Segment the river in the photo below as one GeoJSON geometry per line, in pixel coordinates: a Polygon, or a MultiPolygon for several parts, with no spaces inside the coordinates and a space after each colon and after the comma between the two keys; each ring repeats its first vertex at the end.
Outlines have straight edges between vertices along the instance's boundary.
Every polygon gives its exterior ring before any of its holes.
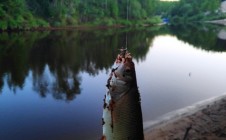
{"type": "Polygon", "coordinates": [[[217,26],[209,26],[200,25],[198,26],[184,26],[170,27],[166,26],[152,27],[148,27],[141,29],[130,29],[88,30],[82,31],[74,30],[38,32],[0,33],[0,40],[0,139],[7,140],[15,140],[19,139],[28,140],[75,140],[96,140],[101,138],[102,130],[102,119],[103,100],[106,90],[105,86],[113,63],[119,48],[127,46],[134,59],[139,90],[141,97],[141,104],[144,124],[151,121],[157,120],[163,115],[169,112],[191,105],[195,103],[215,96],[219,96],[226,92],[226,46],[226,37],[224,37],[225,29],[217,26]]]}

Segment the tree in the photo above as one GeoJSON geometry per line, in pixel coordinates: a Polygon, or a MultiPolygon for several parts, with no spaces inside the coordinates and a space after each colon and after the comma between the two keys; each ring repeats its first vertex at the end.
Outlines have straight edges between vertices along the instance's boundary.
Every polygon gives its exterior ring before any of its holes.
{"type": "Polygon", "coordinates": [[[112,0],[109,2],[110,8],[110,16],[114,18],[118,18],[119,14],[119,10],[118,3],[116,0],[112,0]]]}
{"type": "Polygon", "coordinates": [[[221,15],[216,12],[219,9],[221,1],[219,0],[214,1],[204,0],[180,0],[177,5],[175,5],[169,13],[170,18],[172,19],[171,21],[183,22],[192,21],[198,21],[215,19],[215,18],[220,16],[221,15]]]}

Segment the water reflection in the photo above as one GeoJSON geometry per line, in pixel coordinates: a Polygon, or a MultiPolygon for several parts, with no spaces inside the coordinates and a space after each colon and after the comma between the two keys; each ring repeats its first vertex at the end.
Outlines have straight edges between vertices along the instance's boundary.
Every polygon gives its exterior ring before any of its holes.
{"type": "Polygon", "coordinates": [[[46,94],[51,93],[55,99],[71,100],[75,98],[75,95],[81,93],[80,84],[82,79],[79,75],[80,72],[86,72],[93,76],[98,75],[99,71],[103,70],[107,70],[110,68],[112,60],[116,54],[117,49],[123,46],[128,46],[135,60],[140,61],[145,60],[149,47],[152,43],[154,36],[164,34],[172,34],[177,36],[177,38],[202,49],[214,51],[225,51],[226,40],[222,39],[223,30],[217,26],[198,25],[200,26],[176,26],[152,28],[148,29],[134,30],[123,29],[115,30],[83,31],[68,31],[46,32],[4,33],[0,34],[0,91],[3,92],[2,88],[7,85],[12,91],[16,92],[17,88],[23,89],[25,80],[29,71],[32,71],[32,77],[33,89],[40,94],[41,97],[46,97],[46,94]],[[50,75],[52,80],[48,79],[46,75],[50,75]]]}
{"type": "Polygon", "coordinates": [[[71,100],[75,98],[75,95],[80,93],[81,89],[80,88],[81,78],[79,75],[80,72],[86,72],[93,76],[97,75],[100,70],[107,70],[110,68],[113,58],[116,54],[116,50],[121,46],[125,45],[125,39],[127,39],[132,53],[134,53],[134,57],[138,60],[143,60],[148,50],[151,39],[154,35],[146,31],[137,33],[136,31],[131,31],[127,33],[120,30],[113,31],[73,31],[43,32],[32,32],[7,34],[7,33],[0,34],[0,68],[1,66],[0,75],[0,90],[3,86],[8,85],[10,89],[16,92],[17,88],[23,89],[25,79],[26,79],[30,70],[32,73],[32,77],[33,89],[40,94],[41,97],[45,97],[47,93],[51,93],[55,99],[71,100]],[[7,82],[3,82],[5,78],[7,82]]]}
{"type": "Polygon", "coordinates": [[[28,33],[24,33],[10,34],[4,33],[0,34],[0,84],[0,89],[2,89],[3,85],[7,84],[11,88],[9,89],[14,89],[17,87],[22,88],[26,76],[27,76],[29,69],[29,51],[30,49],[37,40],[45,37],[49,33],[48,32],[40,34],[38,33],[31,33],[33,34],[28,33]],[[5,75],[7,75],[7,83],[2,82],[5,75]]]}
{"type": "Polygon", "coordinates": [[[220,52],[207,51],[199,49],[192,45],[187,43],[180,40],[175,36],[169,35],[161,35],[156,37],[153,41],[152,47],[147,55],[145,63],[138,63],[137,74],[138,80],[143,82],[139,84],[139,88],[142,94],[142,109],[145,122],[152,120],[158,120],[160,116],[171,111],[185,107],[190,105],[196,102],[201,101],[208,98],[220,95],[226,91],[225,84],[226,80],[226,76],[225,71],[226,71],[225,54],[224,52],[218,53],[220,52]]]}
{"type": "Polygon", "coordinates": [[[200,24],[199,25],[187,26],[182,26],[184,25],[178,26],[171,26],[169,29],[169,33],[174,35],[177,36],[178,39],[188,43],[194,46],[195,47],[203,49],[209,51],[219,51],[217,52],[225,51],[226,49],[226,40],[219,37],[219,33],[222,32],[222,27],[214,25],[204,24],[205,25],[200,24]]]}
{"type": "Polygon", "coordinates": [[[124,47],[127,37],[127,45],[134,59],[138,81],[139,90],[141,94],[143,120],[148,121],[170,111],[183,107],[225,91],[226,76],[225,73],[226,69],[224,53],[219,51],[225,51],[224,45],[226,40],[218,39],[217,35],[220,30],[219,28],[206,27],[202,26],[189,28],[159,26],[157,29],[149,28],[133,30],[129,29],[89,31],[67,31],[45,32],[32,32],[14,33],[8,34],[4,33],[0,34],[0,87],[1,91],[0,102],[0,127],[1,125],[0,139],[9,140],[18,138],[26,140],[35,139],[61,140],[68,139],[72,139],[80,140],[87,139],[91,140],[100,138],[101,132],[102,101],[105,91],[104,85],[111,66],[114,59],[118,52],[118,48],[124,47]],[[160,38],[155,36],[167,34],[172,39],[160,38]],[[162,44],[156,46],[156,41],[166,43],[166,47],[162,44]],[[175,41],[178,43],[169,45],[175,41]],[[17,94],[7,94],[13,92],[17,94]],[[66,100],[71,102],[61,102],[66,100]],[[39,95],[44,98],[38,98],[39,95]]]}

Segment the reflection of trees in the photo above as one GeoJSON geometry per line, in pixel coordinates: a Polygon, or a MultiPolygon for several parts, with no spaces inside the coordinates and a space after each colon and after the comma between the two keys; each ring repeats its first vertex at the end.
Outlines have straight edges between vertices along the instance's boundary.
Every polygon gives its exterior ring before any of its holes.
{"type": "Polygon", "coordinates": [[[13,34],[1,33],[0,36],[0,79],[1,77],[0,87],[2,87],[4,83],[3,81],[3,77],[7,74],[8,74],[7,78],[7,82],[11,90],[16,88],[16,86],[22,88],[25,78],[28,73],[28,53],[27,53],[29,50],[31,45],[39,38],[41,38],[47,34],[44,34],[40,35],[36,33],[31,33],[33,34],[28,33],[20,34],[22,33],[13,34]]]}
{"type": "Polygon", "coordinates": [[[142,61],[145,57],[153,38],[157,34],[161,34],[170,33],[176,35],[179,39],[206,50],[217,51],[225,51],[225,41],[218,39],[216,34],[218,33],[219,29],[214,26],[207,27],[202,25],[197,26],[171,26],[170,28],[164,27],[156,30],[153,28],[137,29],[133,30],[127,29],[116,29],[92,31],[57,31],[49,33],[50,32],[33,32],[13,33],[9,34],[5,33],[0,33],[0,92],[3,86],[8,85],[11,90],[15,90],[18,88],[23,89],[26,79],[31,72],[32,75],[33,89],[39,93],[43,97],[47,96],[47,94],[51,94],[55,99],[70,100],[74,99],[77,94],[80,93],[80,89],[81,77],[79,76],[79,72],[86,72],[93,76],[97,75],[100,70],[108,70],[111,66],[117,53],[119,48],[126,47],[126,39],[128,49],[136,60],[142,61]]]}
{"type": "Polygon", "coordinates": [[[128,47],[135,57],[135,59],[143,59],[148,50],[150,40],[145,39],[149,36],[153,39],[154,34],[144,30],[140,31],[129,31],[126,33],[120,29],[118,30],[100,30],[96,32],[94,31],[59,31],[48,33],[30,33],[25,33],[1,34],[0,43],[0,85],[1,89],[5,85],[4,81],[5,77],[9,86],[13,88],[20,87],[22,90],[26,78],[31,71],[33,82],[33,89],[39,93],[43,97],[47,96],[47,94],[51,94],[56,99],[70,100],[74,99],[76,94],[80,93],[80,87],[81,79],[79,75],[80,71],[86,72],[93,76],[97,75],[100,70],[109,69],[111,66],[118,51],[116,50],[125,45],[125,35],[128,34],[128,47]]]}
{"type": "Polygon", "coordinates": [[[171,33],[177,36],[178,39],[182,40],[191,44],[199,48],[212,51],[224,51],[226,50],[226,46],[225,45],[226,41],[219,39],[218,39],[217,35],[219,31],[219,26],[217,26],[206,24],[201,24],[197,25],[189,25],[171,26],[170,29],[170,33],[171,33]]]}
{"type": "Polygon", "coordinates": [[[51,72],[51,75],[52,76],[48,75],[50,72],[44,72],[48,70],[48,66],[46,66],[42,73],[39,73],[34,70],[33,71],[33,86],[35,91],[39,92],[42,97],[47,97],[45,96],[49,93],[51,93],[54,98],[57,99],[61,99],[70,100],[74,99],[76,94],[80,93],[79,83],[80,81],[79,76],[78,78],[77,73],[75,73],[68,69],[63,68],[65,67],[59,67],[56,72],[55,70],[51,72]]]}

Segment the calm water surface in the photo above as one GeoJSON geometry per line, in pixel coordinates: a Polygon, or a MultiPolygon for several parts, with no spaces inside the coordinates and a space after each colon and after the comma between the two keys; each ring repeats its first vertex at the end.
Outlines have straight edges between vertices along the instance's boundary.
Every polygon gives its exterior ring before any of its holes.
{"type": "Polygon", "coordinates": [[[225,48],[226,38],[221,34],[225,31],[216,27],[163,27],[158,29],[150,28],[151,29],[129,30],[126,29],[101,31],[66,31],[8,34],[4,33],[0,34],[0,139],[5,140],[16,140],[20,139],[27,140],[75,140],[95,140],[100,138],[102,133],[102,127],[101,122],[102,114],[103,98],[106,91],[105,86],[111,66],[118,52],[117,50],[128,43],[128,50],[132,53],[136,67],[137,80],[141,97],[142,110],[144,123],[152,120],[156,120],[161,116],[174,110],[182,108],[202,100],[223,94],[226,90],[226,57],[225,48]]]}

